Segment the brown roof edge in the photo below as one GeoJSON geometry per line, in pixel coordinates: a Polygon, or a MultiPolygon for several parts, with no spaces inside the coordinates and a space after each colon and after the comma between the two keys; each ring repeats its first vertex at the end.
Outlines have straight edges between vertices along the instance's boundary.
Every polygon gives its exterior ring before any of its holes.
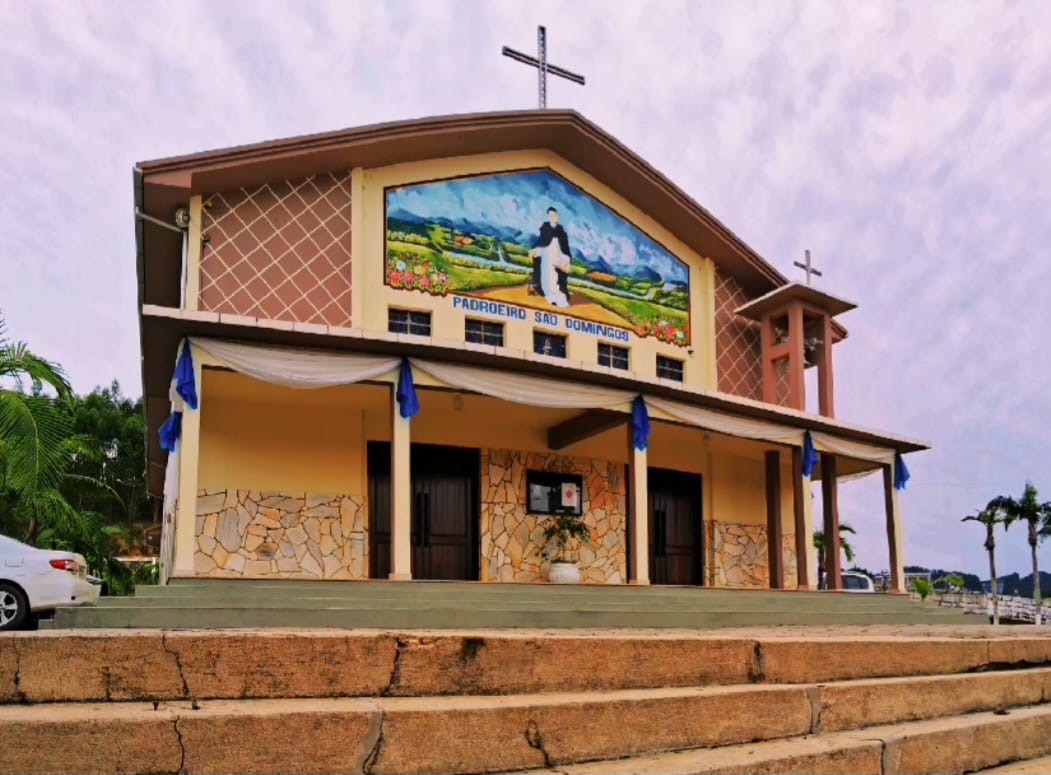
{"type": "MultiPolygon", "coordinates": [[[[575,129],[628,165],[706,226],[740,257],[761,283],[773,288],[787,282],[787,278],[695,200],[667,177],[614,137],[573,110],[530,110],[450,115],[376,124],[336,131],[276,140],[142,162],[136,166],[143,171],[147,185],[174,180],[176,172],[204,172],[210,168],[239,163],[249,164],[291,154],[331,151],[344,148],[349,151],[356,146],[383,140],[409,139],[460,130],[499,130],[504,128],[567,127],[575,129]]],[[[650,213],[659,218],[659,211],[650,213]]]]}

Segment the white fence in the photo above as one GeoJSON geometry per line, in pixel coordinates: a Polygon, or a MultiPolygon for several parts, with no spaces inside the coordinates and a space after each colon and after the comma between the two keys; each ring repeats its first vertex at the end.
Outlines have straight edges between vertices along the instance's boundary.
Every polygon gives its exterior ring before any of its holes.
{"type": "MultiPolygon", "coordinates": [[[[992,596],[987,594],[971,592],[950,592],[948,593],[932,593],[932,599],[940,606],[962,608],[968,613],[986,616],[992,616],[992,596]]],[[[1036,609],[1033,599],[1015,596],[999,596],[999,612],[1001,619],[1034,622],[1036,609]]],[[[1042,606],[1042,624],[1048,624],[1051,617],[1051,607],[1045,603],[1042,606]]],[[[918,600],[919,596],[914,592],[910,592],[910,598],[918,600]]]]}

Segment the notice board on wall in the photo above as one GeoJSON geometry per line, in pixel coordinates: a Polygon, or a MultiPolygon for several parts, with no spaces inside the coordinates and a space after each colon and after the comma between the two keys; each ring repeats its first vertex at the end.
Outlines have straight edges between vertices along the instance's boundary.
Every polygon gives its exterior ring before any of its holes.
{"type": "Polygon", "coordinates": [[[582,516],[582,476],[557,472],[527,471],[526,475],[527,491],[527,513],[582,516]]]}

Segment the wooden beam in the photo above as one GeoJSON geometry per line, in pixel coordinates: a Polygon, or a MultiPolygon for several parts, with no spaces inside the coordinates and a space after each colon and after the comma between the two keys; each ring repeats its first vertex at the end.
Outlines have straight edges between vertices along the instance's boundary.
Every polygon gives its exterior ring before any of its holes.
{"type": "Polygon", "coordinates": [[[769,583],[770,589],[782,589],[784,585],[783,578],[783,538],[781,504],[780,451],[774,450],[765,452],[766,484],[768,552],[769,583]]]}
{"type": "Polygon", "coordinates": [[[588,410],[549,428],[547,432],[549,450],[560,450],[570,445],[611,429],[625,424],[630,421],[630,415],[624,413],[607,410],[588,410]]]}
{"type": "Polygon", "coordinates": [[[804,368],[805,348],[804,318],[802,306],[795,302],[788,310],[789,323],[788,344],[790,349],[788,383],[789,381],[789,396],[788,407],[800,411],[806,411],[804,368]]]}
{"type": "Polygon", "coordinates": [[[883,466],[883,476],[889,556],[890,578],[889,588],[891,592],[906,594],[903,569],[901,516],[896,493],[893,486],[893,464],[883,466]]]}
{"type": "Polygon", "coordinates": [[[795,546],[797,558],[797,589],[809,589],[808,561],[812,545],[812,537],[808,533],[806,519],[802,467],[802,450],[798,447],[792,447],[793,506],[795,537],[795,546]]]}
{"type": "Polygon", "coordinates": [[[823,529],[825,540],[825,556],[826,590],[842,590],[841,565],[841,547],[839,533],[837,468],[836,457],[831,454],[821,454],[821,463],[823,506],[823,529]]]}

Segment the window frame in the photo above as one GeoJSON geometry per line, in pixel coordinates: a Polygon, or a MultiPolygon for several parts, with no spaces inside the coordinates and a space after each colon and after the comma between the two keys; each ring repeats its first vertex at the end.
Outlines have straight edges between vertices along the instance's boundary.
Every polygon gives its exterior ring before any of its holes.
{"type": "Polygon", "coordinates": [[[566,335],[543,329],[533,329],[533,353],[540,356],[560,359],[565,360],[568,354],[568,338],[566,335]],[[562,341],[562,354],[545,353],[537,349],[537,336],[545,336],[562,341]]]}
{"type": "Polygon", "coordinates": [[[685,361],[658,354],[656,356],[656,374],[658,378],[683,383],[685,374],[685,361]],[[662,372],[662,366],[664,366],[664,371],[668,370],[666,364],[675,364],[677,367],[677,376],[671,376],[662,372]]]}
{"type": "Polygon", "coordinates": [[[619,370],[630,371],[631,358],[630,357],[630,348],[620,346],[606,342],[597,342],[597,361],[598,365],[619,370]],[[603,363],[603,348],[608,349],[608,362],[603,363]],[[623,365],[618,365],[618,357],[622,354],[623,360],[623,365]]]}
{"type": "Polygon", "coordinates": [[[417,336],[431,337],[433,329],[433,315],[431,311],[427,310],[415,310],[406,308],[392,307],[388,307],[388,326],[387,331],[390,333],[417,336]],[[395,322],[394,317],[397,313],[406,315],[405,326],[405,330],[397,330],[393,327],[395,322]],[[414,316],[426,317],[426,333],[421,333],[412,329],[416,327],[420,325],[419,321],[414,321],[414,316]]]}
{"type": "Polygon", "coordinates": [[[464,329],[464,338],[465,342],[489,346],[500,347],[505,347],[505,335],[506,325],[501,321],[494,321],[477,318],[465,318],[464,329]],[[481,341],[472,340],[470,337],[469,327],[473,324],[481,326],[481,341]],[[495,330],[498,334],[499,342],[488,341],[492,338],[492,333],[489,329],[495,330]]]}

